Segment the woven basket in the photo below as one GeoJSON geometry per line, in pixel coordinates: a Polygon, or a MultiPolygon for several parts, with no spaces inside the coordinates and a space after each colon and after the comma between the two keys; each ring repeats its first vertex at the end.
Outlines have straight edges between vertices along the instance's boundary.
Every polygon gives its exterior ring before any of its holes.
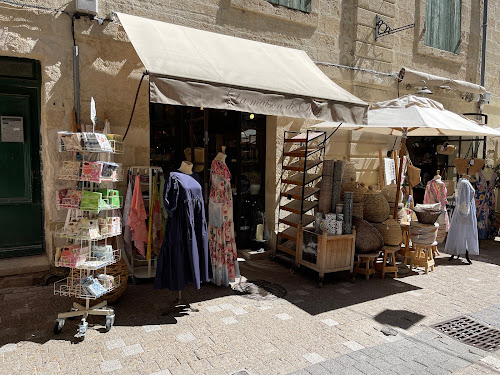
{"type": "Polygon", "coordinates": [[[358,183],[354,180],[356,179],[351,179],[351,181],[347,183],[342,185],[341,192],[341,200],[345,199],[344,198],[344,192],[352,192],[353,194],[353,202],[356,203],[362,202],[366,189],[364,186],[364,183],[358,183]]]}
{"type": "Polygon", "coordinates": [[[377,225],[377,229],[382,236],[384,241],[384,245],[397,246],[401,244],[402,240],[402,236],[401,227],[396,220],[393,219],[391,215],[389,218],[378,226],[377,225]]]}
{"type": "Polygon", "coordinates": [[[440,202],[435,204],[418,204],[414,207],[413,211],[414,211],[417,217],[419,223],[426,224],[434,224],[437,220],[441,213],[442,212],[440,202]]]}
{"type": "MultiPolygon", "coordinates": [[[[389,185],[387,185],[383,187],[381,192],[385,197],[389,204],[390,203],[394,203],[396,200],[396,196],[397,186],[395,182],[394,182],[389,185]]],[[[402,195],[400,192],[399,198],[399,202],[402,202],[402,195]]]]}
{"type": "MultiPolygon", "coordinates": [[[[119,261],[106,267],[106,274],[114,276],[116,279],[119,275],[120,285],[115,289],[99,298],[91,301],[91,304],[94,305],[99,303],[103,301],[107,301],[109,305],[114,303],[122,296],[125,291],[127,286],[128,276],[128,271],[127,266],[124,260],[120,259],[119,261]]],[[[85,299],[74,298],[79,303],[85,305],[85,299]]],[[[73,276],[73,272],[78,272],[78,270],[71,270],[70,277],[73,276]]]]}
{"type": "Polygon", "coordinates": [[[375,222],[380,223],[386,220],[389,216],[390,211],[388,202],[382,193],[378,191],[373,190],[373,186],[370,186],[367,192],[364,196],[363,201],[363,219],[364,219],[370,222],[375,222]]]}
{"type": "Polygon", "coordinates": [[[410,160],[408,164],[407,169],[407,173],[409,182],[411,186],[415,186],[419,184],[421,180],[421,169],[418,168],[413,165],[410,160]]]}
{"type": "Polygon", "coordinates": [[[362,202],[360,203],[353,203],[353,208],[352,215],[353,217],[357,217],[361,219],[363,219],[363,204],[362,202]]]}
{"type": "Polygon", "coordinates": [[[353,216],[353,224],[356,228],[356,234],[355,245],[356,253],[360,253],[363,254],[377,252],[381,250],[384,244],[382,236],[376,228],[365,220],[353,216]]]}
{"type": "Polygon", "coordinates": [[[425,224],[417,222],[412,221],[410,224],[410,238],[412,243],[418,244],[429,245],[433,244],[436,240],[437,235],[439,226],[437,223],[433,224],[425,224]]]}
{"type": "Polygon", "coordinates": [[[436,150],[438,154],[449,155],[453,154],[456,150],[456,147],[452,145],[448,145],[442,144],[444,145],[438,145],[436,148],[436,150]]]}

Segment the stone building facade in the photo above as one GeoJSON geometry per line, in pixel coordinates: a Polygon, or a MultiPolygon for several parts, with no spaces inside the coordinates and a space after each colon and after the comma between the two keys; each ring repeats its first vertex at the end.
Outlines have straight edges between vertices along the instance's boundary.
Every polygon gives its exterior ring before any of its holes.
{"type": "MultiPolygon", "coordinates": [[[[102,119],[105,112],[114,133],[125,133],[138,84],[144,69],[125,32],[118,22],[110,21],[113,12],[121,12],[228,35],[304,50],[333,81],[367,102],[386,100],[398,96],[397,80],[391,74],[405,67],[441,76],[479,83],[482,33],[482,2],[461,0],[461,42],[459,55],[429,47],[424,44],[426,0],[311,0],[311,13],[306,13],[262,0],[100,0],[98,16],[106,20],[102,24],[84,17],[74,20],[74,39],[79,49],[80,71],[81,123],[90,123],[90,98],[94,97],[97,104],[97,116],[102,119]],[[392,27],[416,23],[414,28],[374,41],[374,26],[377,13],[392,27]],[[366,70],[347,69],[328,64],[339,64],[366,70]]],[[[56,176],[61,155],[56,150],[56,133],[60,130],[69,130],[73,105],[73,44],[71,25],[76,1],[60,0],[18,0],[29,7],[0,1],[0,56],[21,57],[40,61],[42,74],[40,122],[45,241],[46,255],[0,260],[0,275],[46,270],[53,256],[52,233],[55,223],[63,218],[55,208],[54,190],[58,187],[56,176]]],[[[393,139],[341,132],[329,143],[328,157],[349,157],[358,162],[359,179],[376,183],[377,147],[392,148],[393,139]]],[[[267,116],[266,209],[270,230],[274,225],[283,131],[303,129],[313,122],[296,119],[267,116]]],[[[492,0],[489,7],[485,88],[492,93],[490,103],[484,105],[484,112],[490,115],[489,122],[494,127],[500,123],[500,7],[497,0],[492,0]]],[[[149,161],[149,121],[147,85],[142,85],[137,106],[126,144],[126,153],[115,160],[125,165],[147,165],[149,161]]],[[[431,87],[434,99],[442,102],[447,109],[460,113],[477,111],[477,104],[461,92],[431,87]]],[[[418,86],[399,87],[400,95],[417,92],[418,86]]],[[[488,147],[497,153],[496,143],[490,142],[488,147]]]]}

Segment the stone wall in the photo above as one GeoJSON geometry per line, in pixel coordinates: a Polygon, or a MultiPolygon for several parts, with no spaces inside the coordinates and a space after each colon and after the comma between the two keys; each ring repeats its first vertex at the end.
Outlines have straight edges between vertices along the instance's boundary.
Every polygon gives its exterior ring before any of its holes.
{"type": "MultiPolygon", "coordinates": [[[[423,45],[425,0],[312,0],[312,12],[308,14],[273,5],[263,0],[115,0],[100,0],[99,17],[110,18],[112,10],[224,34],[305,50],[314,61],[341,64],[388,73],[396,72],[405,67],[478,83],[481,42],[482,7],[469,0],[462,0],[462,44],[459,56],[423,45]],[[393,28],[415,22],[415,28],[374,41],[374,25],[377,13],[393,28]]],[[[44,195],[47,250],[52,257],[52,238],[50,234],[55,221],[62,219],[62,213],[54,209],[54,190],[63,185],[55,181],[58,163],[64,157],[55,151],[56,130],[70,129],[70,116],[73,105],[72,42],[69,17],[60,13],[23,8],[0,2],[0,55],[33,58],[41,61],[43,74],[41,123],[44,195]]],[[[137,87],[144,68],[119,23],[105,21],[103,25],[85,18],[75,20],[75,37],[80,53],[81,121],[88,124],[90,97],[95,97],[99,119],[108,118],[113,132],[123,134],[128,122],[137,87]]],[[[340,133],[332,141],[327,157],[340,157],[346,154],[357,161],[360,169],[359,177],[370,183],[376,183],[377,147],[392,147],[393,138],[340,133]],[[372,149],[366,145],[370,141],[378,144],[372,149]]],[[[346,89],[368,102],[390,99],[398,95],[396,80],[392,77],[328,66],[318,65],[330,78],[346,89]]],[[[149,164],[149,125],[147,79],[141,90],[131,129],[127,137],[125,155],[116,157],[124,166],[149,164]]],[[[485,110],[490,116],[490,124],[497,126],[500,120],[500,76],[499,71],[500,9],[495,2],[490,2],[486,87],[494,95],[485,110]]],[[[266,197],[269,207],[276,198],[276,184],[279,180],[279,159],[284,129],[304,129],[310,122],[293,119],[269,117],[267,131],[269,151],[277,145],[276,153],[268,152],[266,197]]],[[[476,111],[477,103],[464,101],[461,93],[431,87],[434,92],[433,98],[442,102],[446,108],[456,112],[476,111]]],[[[23,0],[29,4],[59,9],[74,13],[74,0],[23,0]]],[[[419,87],[400,87],[399,94],[415,93],[419,87]]],[[[497,143],[490,142],[489,147],[498,154],[497,143]]]]}

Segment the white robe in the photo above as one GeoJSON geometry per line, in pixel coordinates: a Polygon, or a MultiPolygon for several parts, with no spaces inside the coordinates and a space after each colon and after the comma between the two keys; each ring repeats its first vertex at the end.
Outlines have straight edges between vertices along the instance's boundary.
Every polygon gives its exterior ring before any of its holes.
{"type": "Polygon", "coordinates": [[[451,221],[445,248],[445,252],[451,255],[457,255],[464,254],[467,250],[470,254],[479,255],[479,246],[476,215],[475,196],[475,190],[467,179],[460,179],[457,186],[457,191],[458,195],[456,201],[456,206],[451,221]]]}

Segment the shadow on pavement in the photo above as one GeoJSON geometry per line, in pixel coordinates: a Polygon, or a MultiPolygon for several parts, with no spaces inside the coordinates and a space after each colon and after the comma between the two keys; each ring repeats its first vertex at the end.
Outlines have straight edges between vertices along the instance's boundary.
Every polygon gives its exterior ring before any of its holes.
{"type": "Polygon", "coordinates": [[[394,327],[398,327],[406,330],[413,326],[425,317],[420,314],[405,310],[393,310],[387,309],[382,312],[374,317],[374,320],[383,325],[389,325],[394,327]]]}

